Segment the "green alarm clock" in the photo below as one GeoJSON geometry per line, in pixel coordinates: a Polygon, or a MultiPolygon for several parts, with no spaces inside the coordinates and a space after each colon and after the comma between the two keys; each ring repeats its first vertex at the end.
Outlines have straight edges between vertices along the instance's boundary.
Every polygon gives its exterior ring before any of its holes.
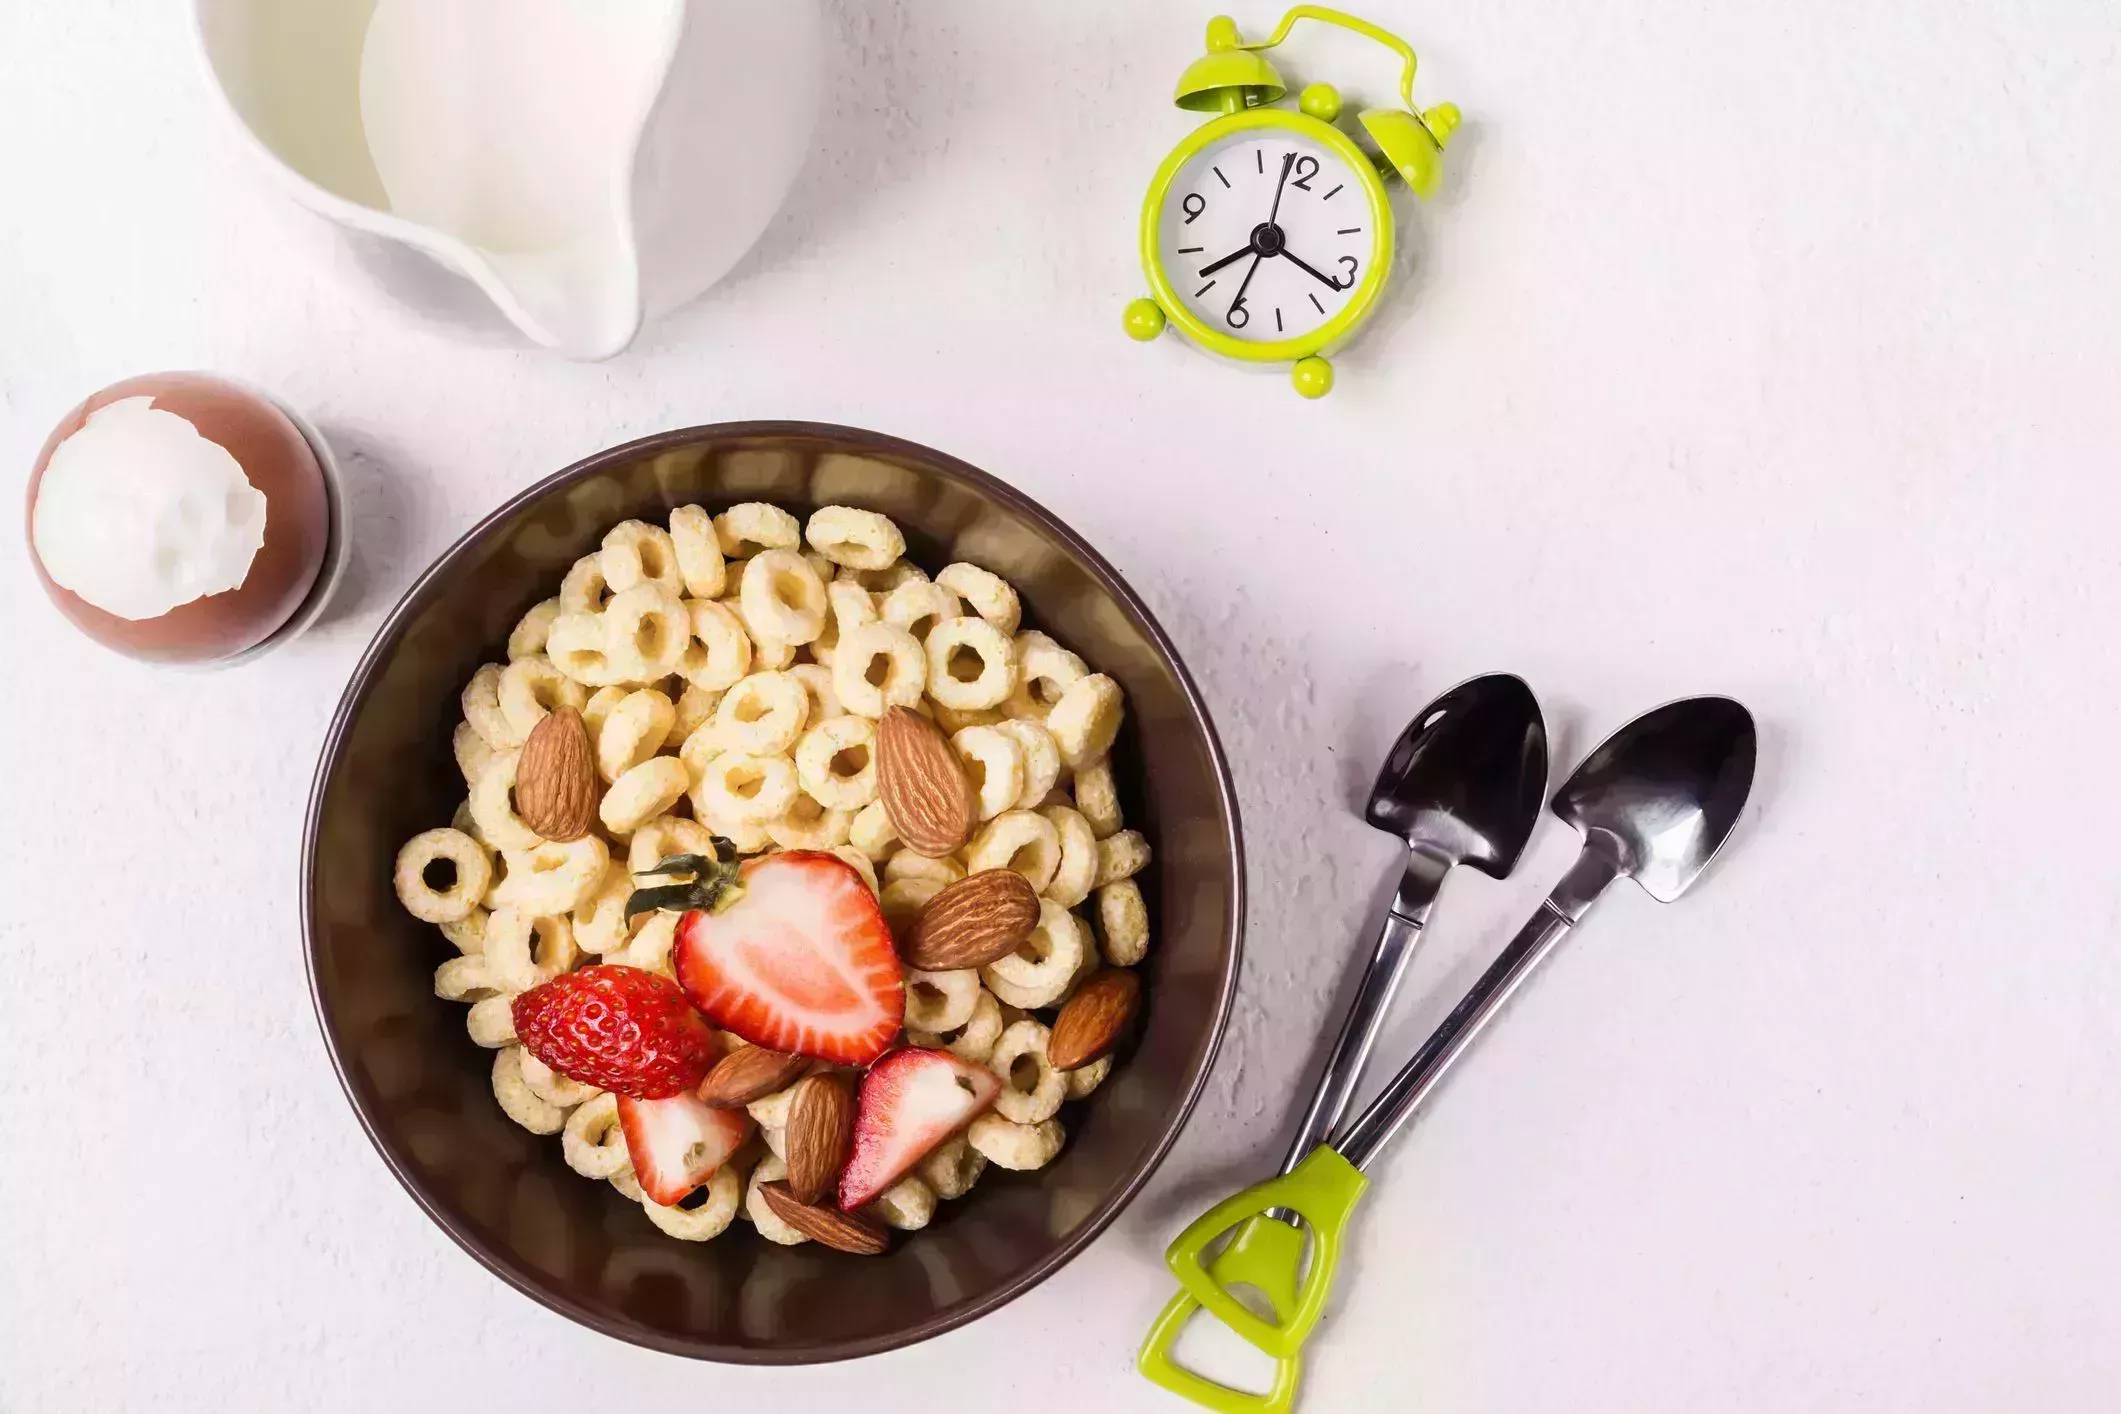
{"type": "Polygon", "coordinates": [[[1207,25],[1208,53],[1186,69],[1174,98],[1181,109],[1221,114],[1186,137],[1164,160],[1151,181],[1140,222],[1140,248],[1151,295],[1128,304],[1123,327],[1136,340],[1154,339],[1170,324],[1209,351],[1245,362],[1289,362],[1296,391],[1313,399],[1331,390],[1334,374],[1326,356],[1353,335],[1374,309],[1390,278],[1395,226],[1385,175],[1395,171],[1424,199],[1440,184],[1443,150],[1461,117],[1451,103],[1413,110],[1416,53],[1404,41],[1362,19],[1318,5],[1291,8],[1268,40],[1244,43],[1233,19],[1219,15],[1207,25]],[[1288,90],[1260,51],[1281,45],[1296,22],[1307,19],[1344,28],[1378,41],[1402,57],[1401,107],[1360,112],[1357,123],[1377,149],[1374,155],[1339,127],[1341,97],[1329,84],[1313,83],[1300,92],[1296,109],[1272,107],[1288,90]]]}

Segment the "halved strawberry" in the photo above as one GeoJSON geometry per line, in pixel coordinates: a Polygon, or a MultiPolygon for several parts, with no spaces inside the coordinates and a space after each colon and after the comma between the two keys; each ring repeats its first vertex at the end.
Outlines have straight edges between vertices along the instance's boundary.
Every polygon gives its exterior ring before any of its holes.
{"type": "Polygon", "coordinates": [[[650,1100],[618,1095],[617,1112],[636,1177],[644,1192],[658,1204],[673,1206],[709,1179],[751,1134],[752,1120],[743,1109],[713,1109],[688,1091],[671,1097],[650,1100]]]}
{"type": "Polygon", "coordinates": [[[747,860],[741,872],[742,896],[717,912],[689,911],[679,925],[673,960],[678,983],[692,1003],[719,1027],[758,1045],[841,1064],[864,1065],[882,1055],[900,1029],[904,1007],[903,978],[890,933],[876,899],[853,867],[830,853],[790,851],[747,860]]]}
{"type": "Polygon", "coordinates": [[[946,1138],[965,1126],[991,1105],[1000,1091],[1001,1079],[989,1069],[969,1063],[946,1051],[909,1048],[892,1053],[873,1067],[863,1079],[858,1099],[852,1155],[842,1173],[838,1199],[841,1210],[852,1213],[872,1202],[946,1138]]]}

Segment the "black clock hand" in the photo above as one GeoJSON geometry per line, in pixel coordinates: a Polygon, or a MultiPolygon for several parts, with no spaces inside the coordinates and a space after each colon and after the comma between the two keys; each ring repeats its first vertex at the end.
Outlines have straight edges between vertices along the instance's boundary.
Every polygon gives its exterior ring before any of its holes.
{"type": "Polygon", "coordinates": [[[1201,277],[1209,276],[1249,254],[1253,254],[1253,246],[1249,243],[1237,251],[1215,261],[1199,270],[1196,274],[1201,277]]]}
{"type": "Polygon", "coordinates": [[[1272,227],[1278,215],[1278,206],[1296,155],[1293,151],[1285,155],[1280,178],[1273,201],[1268,224],[1272,227]]]}
{"type": "Polygon", "coordinates": [[[1291,251],[1284,247],[1279,253],[1304,271],[1336,291],[1346,288],[1338,281],[1320,272],[1299,258],[1291,251]]]}
{"type": "MultiPolygon", "coordinates": [[[[1253,263],[1250,267],[1230,305],[1229,314],[1234,314],[1243,303],[1245,292],[1251,279],[1256,273],[1260,262],[1264,257],[1255,254],[1253,263]]],[[[1226,313],[1226,322],[1230,316],[1226,313]]]]}

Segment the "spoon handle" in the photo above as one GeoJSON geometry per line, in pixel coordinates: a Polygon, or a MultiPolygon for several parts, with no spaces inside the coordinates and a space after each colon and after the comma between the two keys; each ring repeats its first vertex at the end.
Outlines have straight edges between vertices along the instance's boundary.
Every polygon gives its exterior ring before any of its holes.
{"type": "Polygon", "coordinates": [[[1566,935],[1619,872],[1619,863],[1596,839],[1588,840],[1576,861],[1539,908],[1430,1037],[1334,1145],[1354,1168],[1362,1171],[1399,1130],[1520,985],[1566,935]]]}

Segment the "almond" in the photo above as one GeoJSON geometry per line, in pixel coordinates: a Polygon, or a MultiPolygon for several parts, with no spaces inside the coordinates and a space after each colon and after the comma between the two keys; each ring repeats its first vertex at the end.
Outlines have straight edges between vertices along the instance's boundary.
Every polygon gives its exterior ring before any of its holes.
{"type": "Polygon", "coordinates": [[[1125,969],[1105,969],[1085,981],[1061,1010],[1051,1028],[1047,1046],[1048,1063],[1056,1070],[1067,1071],[1085,1066],[1107,1055],[1125,1032],[1138,1007],[1142,984],[1135,973],[1125,969]]]}
{"type": "Polygon", "coordinates": [[[530,828],[547,841],[566,842],[585,837],[597,821],[600,785],[587,728],[577,711],[564,706],[541,719],[524,743],[518,760],[515,796],[517,811],[530,828]]]}
{"type": "Polygon", "coordinates": [[[855,1112],[854,1100],[845,1083],[834,1075],[821,1073],[809,1076],[796,1085],[789,1107],[785,1138],[788,1188],[801,1203],[815,1204],[836,1186],[851,1149],[855,1112]]]}
{"type": "Polygon", "coordinates": [[[1022,874],[1004,867],[976,873],[945,887],[930,900],[915,919],[901,952],[908,965],[923,971],[944,971],[985,966],[1013,951],[1034,932],[1041,914],[1038,895],[1022,874]]]}
{"type": "Polygon", "coordinates": [[[926,857],[946,858],[964,846],[977,820],[977,805],[972,787],[948,738],[935,723],[908,708],[894,707],[885,714],[879,726],[876,752],[878,793],[889,821],[906,847],[926,857]]]}
{"type": "Polygon", "coordinates": [[[877,1255],[885,1251],[889,1243],[885,1231],[874,1222],[827,1207],[804,1203],[795,1196],[786,1183],[775,1181],[761,1185],[759,1192],[775,1215],[806,1236],[836,1250],[859,1255],[877,1255]]]}
{"type": "Polygon", "coordinates": [[[741,1107],[787,1087],[800,1077],[811,1063],[807,1058],[752,1045],[743,1045],[727,1055],[710,1070],[696,1092],[699,1099],[715,1109],[741,1107]]]}

